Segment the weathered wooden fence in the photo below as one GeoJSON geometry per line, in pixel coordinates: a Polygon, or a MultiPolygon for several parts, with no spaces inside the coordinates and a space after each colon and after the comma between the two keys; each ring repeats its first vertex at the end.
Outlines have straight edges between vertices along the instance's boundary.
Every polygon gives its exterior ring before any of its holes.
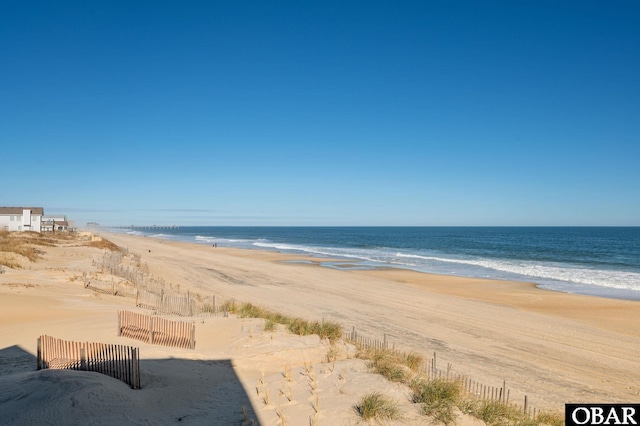
{"type": "Polygon", "coordinates": [[[154,344],[191,349],[195,349],[195,324],[191,322],[170,321],[156,316],[146,315],[128,311],[118,311],[118,335],[154,344]]]}
{"type": "Polygon", "coordinates": [[[188,292],[183,295],[175,295],[159,294],[147,291],[143,289],[139,289],[136,296],[136,306],[152,310],[161,313],[180,316],[217,316],[219,312],[216,300],[216,296],[212,296],[209,300],[204,299],[198,295],[193,295],[188,292]]]}
{"type": "MultiPolygon", "coordinates": [[[[504,380],[501,386],[488,386],[479,382],[469,378],[464,375],[452,372],[452,365],[448,362],[445,370],[438,368],[437,355],[435,351],[432,358],[428,358],[424,365],[424,373],[429,380],[436,379],[459,382],[463,388],[465,392],[483,401],[490,401],[519,406],[520,404],[510,402],[510,390],[506,388],[506,383],[504,380]]],[[[369,338],[359,334],[353,326],[352,332],[343,333],[343,340],[354,344],[364,349],[377,351],[388,350],[403,353],[405,352],[396,351],[395,343],[390,346],[386,334],[382,340],[369,338]]],[[[530,406],[527,395],[525,395],[522,407],[524,413],[530,417],[535,417],[537,413],[537,409],[530,406]]]]}
{"type": "Polygon", "coordinates": [[[175,296],[163,294],[157,294],[143,290],[139,290],[136,299],[136,306],[154,310],[158,312],[180,316],[193,316],[194,312],[194,305],[188,296],[175,296]]]}
{"type": "Polygon", "coordinates": [[[175,286],[149,274],[148,266],[142,262],[140,256],[125,249],[124,252],[105,252],[101,259],[93,259],[93,266],[99,270],[121,278],[120,280],[105,281],[83,275],[84,287],[92,290],[107,294],[134,298],[136,306],[156,311],[165,314],[181,316],[216,316],[224,311],[218,311],[215,295],[210,297],[188,292],[180,294],[180,285],[175,286]],[[123,264],[125,257],[129,265],[123,264]]]}
{"type": "Polygon", "coordinates": [[[136,288],[131,286],[126,283],[111,281],[113,282],[108,282],[96,280],[87,280],[84,285],[91,290],[106,294],[115,295],[123,297],[135,297],[137,292],[136,288]]]}
{"type": "Polygon", "coordinates": [[[45,335],[38,338],[37,357],[37,369],[67,369],[96,372],[110,376],[126,383],[134,389],[140,389],[139,349],[120,345],[66,341],[45,335]]]}

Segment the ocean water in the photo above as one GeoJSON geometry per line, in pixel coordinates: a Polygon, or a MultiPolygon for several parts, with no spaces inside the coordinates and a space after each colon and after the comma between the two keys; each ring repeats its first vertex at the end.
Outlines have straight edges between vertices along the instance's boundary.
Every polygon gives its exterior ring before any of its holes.
{"type": "Polygon", "coordinates": [[[121,230],[133,234],[202,244],[277,251],[343,259],[346,263],[328,262],[324,266],[342,269],[366,269],[382,267],[393,267],[440,274],[532,282],[543,288],[565,292],[625,299],[640,300],[640,227],[182,227],[175,229],[121,230]]]}

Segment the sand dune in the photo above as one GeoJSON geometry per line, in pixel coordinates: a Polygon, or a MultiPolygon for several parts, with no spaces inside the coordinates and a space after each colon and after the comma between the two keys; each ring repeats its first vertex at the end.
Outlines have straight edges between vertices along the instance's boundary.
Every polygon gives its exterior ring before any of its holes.
{"type": "MultiPolygon", "coordinates": [[[[45,248],[44,260],[0,275],[0,415],[11,424],[172,424],[177,422],[193,424],[278,424],[283,416],[288,424],[308,425],[316,412],[320,424],[358,424],[358,417],[352,407],[366,393],[378,388],[398,400],[405,417],[401,424],[429,424],[408,400],[406,389],[368,372],[365,362],[351,357],[353,347],[341,346],[342,359],[333,364],[326,364],[327,344],[316,337],[296,337],[282,330],[265,331],[263,320],[216,317],[189,319],[196,322],[196,350],[163,347],[116,336],[116,314],[119,309],[145,311],[134,307],[132,299],[95,293],[83,287],[81,275],[95,273],[92,261],[101,257],[103,250],[68,245],[45,248]],[[35,371],[36,338],[44,334],[67,340],[112,343],[141,347],[142,389],[133,391],[124,383],[95,373],[51,370],[35,371]],[[313,364],[316,389],[311,389],[308,367],[313,364]]],[[[541,290],[529,284],[438,276],[398,270],[343,271],[317,266],[318,259],[273,253],[189,244],[115,234],[107,238],[141,256],[151,274],[175,288],[218,298],[253,302],[272,310],[309,319],[329,319],[376,339],[385,336],[400,349],[413,350],[430,357],[435,351],[441,367],[449,363],[453,371],[494,387],[506,381],[514,401],[527,395],[531,406],[562,411],[565,402],[637,402],[639,395],[640,303],[571,295],[541,290]]]]}

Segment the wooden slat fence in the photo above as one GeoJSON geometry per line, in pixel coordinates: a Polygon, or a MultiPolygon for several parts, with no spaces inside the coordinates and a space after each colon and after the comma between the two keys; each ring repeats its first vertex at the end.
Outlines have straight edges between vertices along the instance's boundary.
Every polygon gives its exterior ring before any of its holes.
{"type": "Polygon", "coordinates": [[[136,296],[136,306],[152,310],[165,314],[181,316],[217,316],[219,312],[215,295],[208,300],[196,297],[188,292],[183,295],[171,295],[154,293],[143,289],[139,289],[136,296]]]}
{"type": "Polygon", "coordinates": [[[180,294],[178,285],[176,291],[173,285],[150,275],[147,265],[141,262],[140,256],[125,249],[125,252],[105,252],[101,259],[93,259],[93,266],[104,272],[125,279],[118,282],[107,282],[96,279],[91,279],[84,274],[83,279],[85,287],[95,291],[107,294],[135,298],[136,306],[141,307],[165,314],[181,316],[217,316],[219,312],[216,302],[216,296],[208,297],[190,293],[180,294]],[[130,256],[129,265],[123,265],[123,258],[130,256]]]}
{"type": "Polygon", "coordinates": [[[96,280],[85,280],[85,287],[97,292],[111,295],[115,295],[123,297],[132,297],[132,298],[136,296],[136,288],[124,283],[118,282],[108,282],[96,280]]]}
{"type": "Polygon", "coordinates": [[[84,287],[100,293],[124,297],[135,298],[135,303],[137,307],[153,310],[159,313],[180,316],[217,316],[219,312],[215,295],[208,300],[203,300],[200,296],[187,293],[183,295],[170,295],[162,293],[157,293],[140,288],[136,288],[125,282],[108,282],[97,280],[85,280],[84,287]]]}
{"type": "MultiPolygon", "coordinates": [[[[434,351],[433,357],[428,359],[424,366],[424,373],[429,380],[438,379],[449,381],[456,381],[462,384],[464,391],[478,399],[485,401],[490,401],[519,406],[522,408],[524,413],[530,417],[535,417],[537,413],[537,409],[530,407],[527,394],[524,397],[524,401],[523,405],[515,404],[510,401],[510,390],[506,388],[506,383],[504,380],[501,386],[488,386],[463,375],[452,372],[452,365],[448,362],[446,370],[438,368],[437,355],[434,351]]],[[[343,340],[354,344],[364,349],[378,351],[389,350],[406,354],[406,352],[396,351],[395,343],[390,346],[386,334],[383,340],[369,338],[359,334],[353,326],[352,332],[343,333],[343,340]]]]}
{"type": "Polygon", "coordinates": [[[140,389],[139,349],[126,346],[109,344],[66,341],[45,335],[38,338],[37,361],[37,369],[67,369],[96,372],[110,376],[126,383],[134,389],[140,389]]]}
{"type": "Polygon", "coordinates": [[[175,296],[163,294],[157,294],[143,290],[139,290],[136,299],[136,306],[154,310],[166,314],[181,316],[194,316],[195,305],[188,295],[184,296],[179,295],[175,296]]]}
{"type": "Polygon", "coordinates": [[[171,321],[155,316],[141,314],[129,311],[118,311],[118,335],[146,342],[153,344],[190,349],[195,349],[195,324],[191,322],[187,322],[171,321]]]}

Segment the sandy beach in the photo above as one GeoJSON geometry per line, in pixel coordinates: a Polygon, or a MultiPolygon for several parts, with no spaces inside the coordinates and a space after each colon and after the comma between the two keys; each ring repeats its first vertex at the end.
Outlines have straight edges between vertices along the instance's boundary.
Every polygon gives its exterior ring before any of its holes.
{"type": "MultiPolygon", "coordinates": [[[[121,309],[145,313],[129,298],[96,293],[83,287],[82,274],[95,274],[94,260],[102,258],[104,250],[72,244],[44,248],[43,260],[23,263],[24,269],[7,268],[0,276],[0,415],[12,424],[175,424],[251,424],[251,419],[262,425],[290,424],[309,425],[315,416],[319,424],[347,425],[361,422],[352,406],[367,392],[378,389],[398,400],[405,417],[399,424],[430,424],[408,400],[406,389],[369,372],[365,361],[353,358],[353,347],[342,343],[340,361],[326,363],[328,344],[316,336],[298,337],[279,329],[274,332],[264,331],[264,320],[227,317],[196,317],[196,350],[163,347],[116,336],[116,313],[121,309]],[[132,390],[125,384],[96,373],[47,370],[35,371],[36,339],[44,334],[67,340],[112,343],[139,347],[141,352],[142,390],[132,390]],[[317,382],[310,387],[310,364],[317,382]]],[[[640,303],[540,290],[531,284],[433,275],[403,270],[344,271],[319,266],[319,259],[264,251],[244,250],[105,233],[104,237],[140,256],[151,274],[175,288],[222,300],[234,299],[310,320],[330,320],[366,336],[382,340],[384,336],[399,349],[418,352],[427,358],[436,353],[439,366],[490,386],[508,385],[511,401],[523,401],[525,394],[532,407],[561,412],[567,402],[638,402],[640,389],[640,303]]]]}

